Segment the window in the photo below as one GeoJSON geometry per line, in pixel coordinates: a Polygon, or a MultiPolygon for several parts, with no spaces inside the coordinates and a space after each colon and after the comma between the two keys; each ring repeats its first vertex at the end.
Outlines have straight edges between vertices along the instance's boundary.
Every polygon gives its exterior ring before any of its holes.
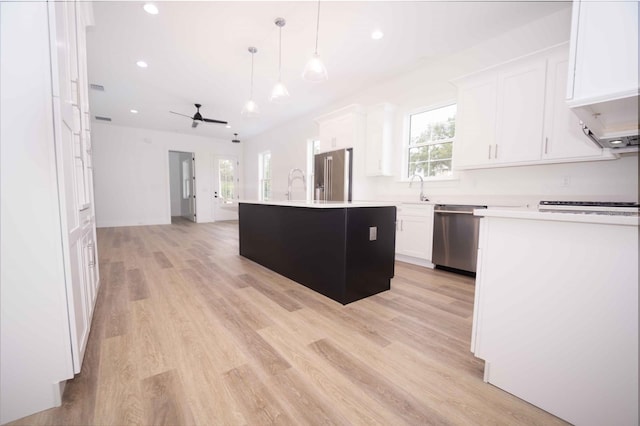
{"type": "Polygon", "coordinates": [[[235,161],[230,159],[218,159],[219,183],[219,191],[223,204],[231,204],[235,198],[235,161]]]}
{"type": "Polygon", "coordinates": [[[191,195],[191,187],[190,164],[190,160],[182,160],[182,177],[183,181],[182,196],[183,199],[189,199],[191,195]]]}
{"type": "Polygon", "coordinates": [[[271,167],[270,163],[271,159],[271,155],[269,151],[264,152],[259,154],[259,199],[263,201],[268,201],[271,197],[271,167]]]}
{"type": "Polygon", "coordinates": [[[314,186],[315,178],[314,171],[315,163],[314,165],[315,154],[320,152],[320,140],[307,140],[307,180],[306,184],[307,194],[306,193],[307,200],[313,200],[314,196],[314,186]]]}
{"type": "Polygon", "coordinates": [[[409,116],[409,136],[407,158],[407,179],[416,174],[425,177],[446,177],[452,175],[452,150],[455,133],[456,104],[420,112],[409,116]]]}

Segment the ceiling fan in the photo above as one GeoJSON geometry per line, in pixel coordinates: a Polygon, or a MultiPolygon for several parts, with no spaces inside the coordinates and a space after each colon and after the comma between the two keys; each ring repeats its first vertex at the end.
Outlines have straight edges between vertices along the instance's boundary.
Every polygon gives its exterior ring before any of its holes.
{"type": "Polygon", "coordinates": [[[192,128],[196,127],[202,122],[210,123],[227,124],[227,121],[218,120],[206,118],[203,117],[199,111],[201,104],[194,104],[197,109],[196,113],[192,117],[178,112],[170,111],[169,112],[174,114],[183,116],[192,119],[192,128]]]}

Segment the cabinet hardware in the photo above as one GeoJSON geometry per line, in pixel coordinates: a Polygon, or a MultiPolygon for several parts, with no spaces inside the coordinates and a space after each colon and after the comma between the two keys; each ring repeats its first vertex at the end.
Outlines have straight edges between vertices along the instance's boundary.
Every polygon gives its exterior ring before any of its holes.
{"type": "Polygon", "coordinates": [[[88,266],[92,267],[96,265],[95,254],[94,245],[95,244],[91,243],[87,246],[88,251],[89,249],[90,259],[88,263],[88,266]]]}
{"type": "Polygon", "coordinates": [[[546,155],[548,152],[548,137],[545,137],[545,141],[544,152],[546,155]]]}
{"type": "Polygon", "coordinates": [[[497,159],[498,157],[498,144],[496,144],[495,147],[494,159],[497,159]]]}
{"type": "Polygon", "coordinates": [[[490,161],[491,157],[491,145],[489,145],[488,148],[489,148],[488,153],[488,158],[490,161]]]}

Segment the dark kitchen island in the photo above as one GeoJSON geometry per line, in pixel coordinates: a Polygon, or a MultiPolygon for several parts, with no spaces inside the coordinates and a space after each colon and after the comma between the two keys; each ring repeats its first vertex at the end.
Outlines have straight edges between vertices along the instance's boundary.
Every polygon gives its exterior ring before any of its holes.
{"type": "Polygon", "coordinates": [[[347,304],[389,289],[394,270],[396,207],[390,204],[355,202],[256,202],[244,201],[239,203],[239,233],[240,255],[260,264],[342,304],[347,304]]]}

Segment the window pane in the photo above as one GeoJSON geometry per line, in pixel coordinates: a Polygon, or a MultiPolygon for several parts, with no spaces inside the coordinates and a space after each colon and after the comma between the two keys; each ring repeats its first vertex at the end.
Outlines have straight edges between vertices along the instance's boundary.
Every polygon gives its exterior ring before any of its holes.
{"type": "Polygon", "coordinates": [[[226,159],[220,159],[219,162],[219,169],[220,195],[224,203],[231,203],[235,197],[235,185],[234,178],[235,180],[234,165],[232,160],[226,159]]]}
{"type": "Polygon", "coordinates": [[[263,199],[264,201],[268,201],[270,199],[271,187],[271,181],[267,179],[266,178],[263,182],[263,199]]]}
{"type": "Polygon", "coordinates": [[[451,175],[451,159],[447,160],[434,161],[429,163],[429,175],[434,177],[438,176],[442,177],[443,176],[447,176],[451,175]]]}
{"type": "Polygon", "coordinates": [[[427,170],[427,163],[429,159],[429,146],[422,146],[422,147],[409,148],[409,177],[417,174],[422,176],[426,176],[427,170]]]}
{"type": "Polygon", "coordinates": [[[436,144],[429,146],[430,150],[429,157],[431,161],[435,160],[450,159],[452,158],[452,142],[436,144]]]}
{"type": "Polygon", "coordinates": [[[410,138],[409,143],[412,145],[447,139],[452,139],[455,135],[455,130],[456,104],[445,107],[416,114],[410,116],[410,138]]]}

